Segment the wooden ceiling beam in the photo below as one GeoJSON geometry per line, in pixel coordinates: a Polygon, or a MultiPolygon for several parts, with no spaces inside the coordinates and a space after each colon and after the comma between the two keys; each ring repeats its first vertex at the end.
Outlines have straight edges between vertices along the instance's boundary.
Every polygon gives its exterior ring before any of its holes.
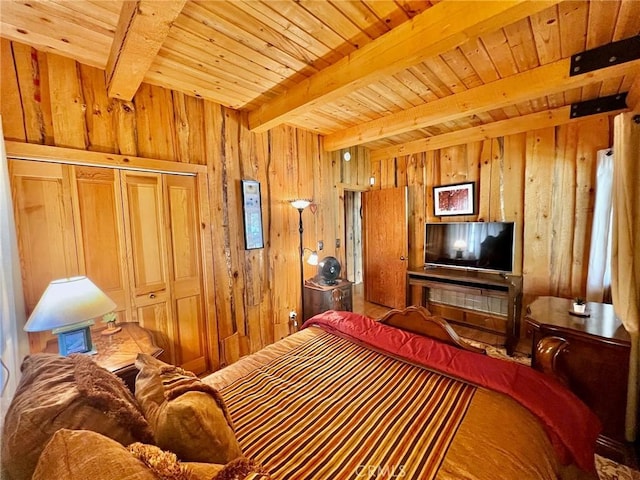
{"type": "Polygon", "coordinates": [[[181,12],[187,0],[160,1],[152,0],[124,0],[106,67],[107,91],[109,97],[130,101],[134,96],[167,36],[173,22],[181,12]]]}
{"type": "Polygon", "coordinates": [[[569,76],[570,57],[477,87],[393,114],[389,115],[328,135],[324,139],[325,150],[332,151],[376,140],[441,123],[504,107],[568,90],[581,87],[611,78],[637,74],[640,69],[640,59],[575,76],[569,76]]]}
{"type": "Polygon", "coordinates": [[[556,4],[560,0],[512,0],[482,1],[482,8],[470,8],[468,3],[451,0],[444,0],[312,76],[297,84],[286,93],[263,105],[249,114],[249,126],[253,131],[262,132],[287,121],[293,116],[315,108],[321,103],[333,101],[377,80],[414,65],[425,59],[449,51],[471,39],[513,23],[556,4]]]}
{"type": "Polygon", "coordinates": [[[545,128],[604,115],[614,115],[626,110],[611,111],[587,117],[570,118],[571,105],[553,109],[473,127],[393,146],[370,151],[370,161],[376,161],[454,146],[471,142],[478,141],[545,128]]]}

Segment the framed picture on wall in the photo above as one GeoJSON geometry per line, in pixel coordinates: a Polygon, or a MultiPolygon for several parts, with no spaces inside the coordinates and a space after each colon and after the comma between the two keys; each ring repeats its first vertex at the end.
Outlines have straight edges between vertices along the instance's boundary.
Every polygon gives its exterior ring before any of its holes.
{"type": "Polygon", "coordinates": [[[433,188],[434,205],[434,216],[440,216],[471,215],[475,214],[475,182],[463,183],[439,186],[433,188]]]}
{"type": "Polygon", "coordinates": [[[243,215],[244,225],[245,250],[264,248],[261,207],[261,201],[260,182],[253,180],[241,180],[242,188],[243,215]]]}

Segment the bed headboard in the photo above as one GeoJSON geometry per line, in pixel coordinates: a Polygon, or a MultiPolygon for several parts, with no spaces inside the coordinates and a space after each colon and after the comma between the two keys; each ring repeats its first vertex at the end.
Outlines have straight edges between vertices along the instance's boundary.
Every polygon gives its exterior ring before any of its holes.
{"type": "Polygon", "coordinates": [[[486,354],[485,349],[474,347],[463,340],[443,318],[432,314],[425,307],[419,306],[410,306],[402,310],[391,310],[384,316],[377,321],[407,331],[432,338],[455,347],[476,353],[486,354]]]}

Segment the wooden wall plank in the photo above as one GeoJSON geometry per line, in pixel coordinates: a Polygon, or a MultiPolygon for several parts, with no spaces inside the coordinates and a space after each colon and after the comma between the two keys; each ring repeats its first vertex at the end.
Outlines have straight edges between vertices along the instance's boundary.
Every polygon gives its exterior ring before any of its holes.
{"type": "Polygon", "coordinates": [[[48,54],[48,75],[51,99],[51,107],[55,142],[57,146],[76,148],[86,150],[88,145],[88,138],[85,114],[86,108],[76,62],[70,59],[56,55],[48,54]]]}
{"type": "Polygon", "coordinates": [[[2,67],[0,70],[0,113],[2,116],[2,124],[4,137],[11,140],[22,141],[26,141],[26,134],[24,122],[24,113],[20,96],[19,84],[16,71],[11,42],[3,38],[0,38],[0,56],[2,67]]]}
{"type": "Polygon", "coordinates": [[[515,228],[514,274],[522,275],[523,259],[523,248],[524,215],[525,209],[524,196],[526,153],[526,134],[516,134],[505,137],[503,163],[504,167],[501,171],[501,199],[503,216],[492,212],[491,221],[515,221],[515,228]]]}
{"type": "Polygon", "coordinates": [[[174,142],[176,135],[175,131],[173,102],[171,91],[158,87],[146,84],[142,84],[133,101],[135,105],[138,155],[145,157],[172,160],[177,160],[174,142]]]}
{"type": "Polygon", "coordinates": [[[133,102],[117,101],[113,102],[114,108],[114,132],[117,142],[119,154],[126,155],[138,156],[137,136],[136,108],[133,102]]]}
{"type": "MultiPolygon", "coordinates": [[[[24,121],[23,124],[28,142],[45,144],[45,132],[43,114],[41,107],[41,91],[40,87],[41,79],[37,51],[23,44],[13,44],[13,53],[15,64],[15,70],[20,85],[19,92],[21,100],[24,121]]],[[[8,63],[3,65],[10,65],[14,62],[8,63]]]]}
{"type": "Polygon", "coordinates": [[[549,277],[551,266],[551,246],[554,240],[550,224],[550,220],[552,212],[552,191],[549,175],[553,171],[555,143],[555,129],[549,128],[527,133],[527,160],[525,170],[525,216],[524,243],[527,249],[523,264],[524,287],[529,298],[535,295],[543,295],[549,291],[549,277]]]}
{"type": "Polygon", "coordinates": [[[104,77],[104,72],[96,68],[80,65],[79,69],[83,95],[86,103],[86,121],[88,136],[88,149],[90,150],[111,153],[117,153],[117,143],[112,126],[114,121],[113,116],[113,106],[115,102],[108,99],[106,89],[104,77]]]}

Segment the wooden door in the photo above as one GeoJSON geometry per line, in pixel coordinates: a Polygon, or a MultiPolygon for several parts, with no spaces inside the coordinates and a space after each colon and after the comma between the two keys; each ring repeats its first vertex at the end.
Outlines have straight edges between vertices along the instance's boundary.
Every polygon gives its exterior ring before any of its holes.
{"type": "Polygon", "coordinates": [[[75,188],[73,194],[75,233],[78,246],[78,258],[80,265],[80,270],[111,298],[117,305],[115,310],[119,315],[119,322],[131,321],[131,299],[128,286],[128,271],[126,259],[126,246],[124,232],[119,174],[117,170],[106,168],[77,166],[73,168],[75,179],[75,188]]]}
{"type": "Polygon", "coordinates": [[[121,175],[125,232],[127,243],[127,254],[130,277],[132,307],[132,320],[137,321],[145,328],[153,331],[156,342],[164,351],[160,358],[167,363],[177,364],[174,346],[176,337],[172,312],[167,261],[167,247],[165,223],[164,200],[161,174],[123,171],[121,175]]]}
{"type": "MultiPolygon", "coordinates": [[[[18,243],[22,266],[23,286],[27,316],[32,312],[50,281],[55,279],[74,276],[80,274],[74,230],[71,200],[71,167],[63,165],[50,163],[16,160],[12,160],[9,164],[13,194],[18,243]]],[[[50,332],[29,333],[30,352],[39,352],[44,350],[49,339],[53,338],[50,332]]]]}
{"type": "Polygon", "coordinates": [[[406,278],[408,250],[407,192],[406,187],[394,188],[368,191],[362,194],[364,241],[364,283],[365,297],[367,301],[394,308],[404,308],[406,300],[406,278]]]}
{"type": "Polygon", "coordinates": [[[175,337],[175,351],[177,363],[183,368],[197,374],[206,372],[208,368],[208,361],[204,307],[204,293],[201,261],[198,207],[199,203],[196,177],[190,176],[164,175],[166,194],[166,226],[168,243],[170,287],[175,337]]]}

